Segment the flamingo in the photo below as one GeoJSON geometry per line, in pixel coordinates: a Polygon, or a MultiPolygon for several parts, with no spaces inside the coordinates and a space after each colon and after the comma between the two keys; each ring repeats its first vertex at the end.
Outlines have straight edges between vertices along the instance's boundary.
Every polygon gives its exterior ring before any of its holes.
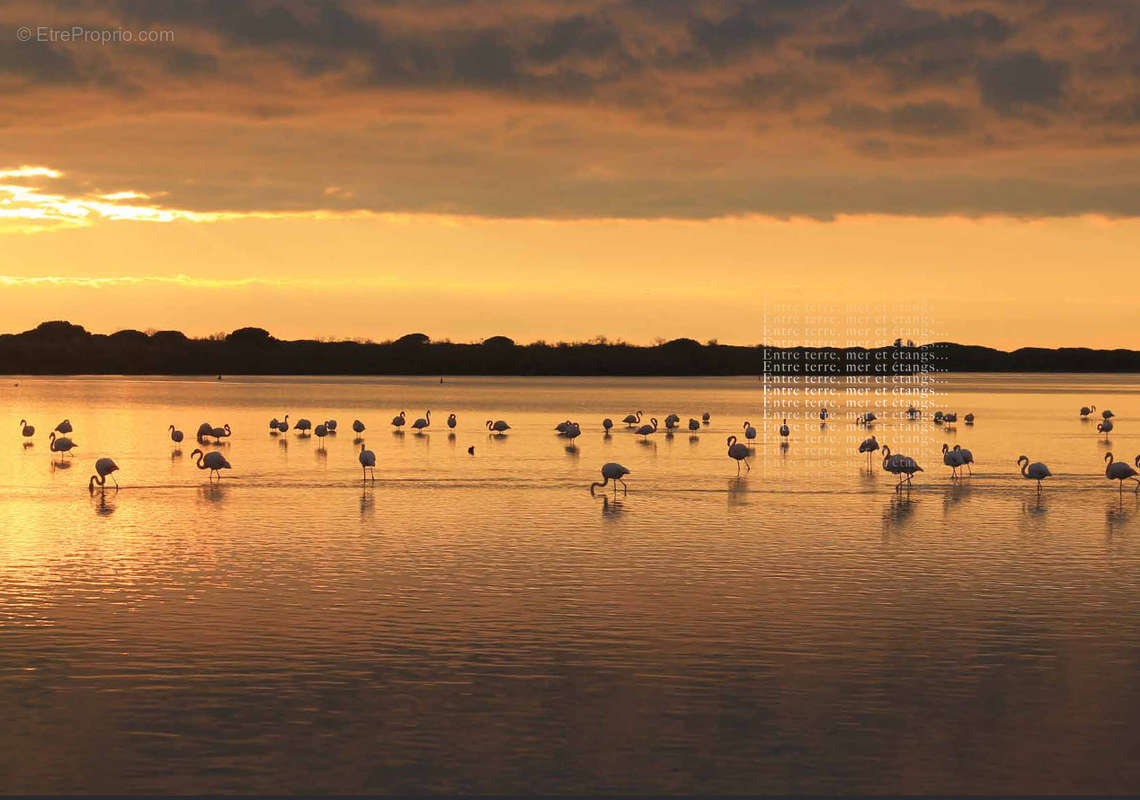
{"type": "Polygon", "coordinates": [[[335,434],[338,426],[337,419],[326,420],[325,425],[326,429],[329,434],[335,434]]]}
{"type": "Polygon", "coordinates": [[[944,418],[944,414],[940,411],[936,411],[933,416],[933,421],[937,424],[941,424],[944,418]]]}
{"type": "Polygon", "coordinates": [[[869,425],[875,421],[878,417],[872,412],[866,412],[863,416],[862,420],[864,425],[869,425]]]}
{"type": "Polygon", "coordinates": [[[214,437],[216,442],[220,442],[220,438],[225,438],[231,436],[231,430],[229,424],[225,424],[222,428],[213,428],[209,434],[214,437]]]}
{"type": "Polygon", "coordinates": [[[93,474],[89,481],[89,492],[93,492],[96,484],[101,487],[105,487],[105,480],[107,476],[111,476],[114,482],[116,488],[119,488],[113,473],[119,469],[119,468],[111,458],[101,458],[96,461],[95,468],[97,474],[93,474]]]}
{"type": "Polygon", "coordinates": [[[608,434],[612,428],[614,423],[613,423],[612,419],[607,417],[603,419],[602,424],[605,433],[608,434]]]}
{"type": "Polygon", "coordinates": [[[968,467],[970,475],[973,475],[972,466],[974,462],[972,451],[963,447],[959,444],[955,444],[953,450],[961,455],[962,464],[968,467]]]}
{"type": "Polygon", "coordinates": [[[447,425],[449,429],[454,430],[457,425],[457,418],[455,413],[450,413],[447,419],[447,425]]]}
{"type": "Polygon", "coordinates": [[[749,421],[745,421],[742,426],[747,443],[750,446],[757,435],[756,427],[753,427],[749,421]]]}
{"type": "Polygon", "coordinates": [[[171,440],[176,444],[182,443],[184,436],[182,431],[175,428],[173,424],[168,427],[171,440]]]}
{"type": "Polygon", "coordinates": [[[967,413],[964,417],[964,421],[966,425],[974,425],[975,415],[972,413],[967,413]]]}
{"type": "Polygon", "coordinates": [[[957,422],[957,416],[956,412],[951,412],[943,415],[943,423],[953,423],[957,422]]]}
{"type": "Polygon", "coordinates": [[[269,430],[272,435],[277,435],[278,432],[279,420],[275,417],[270,420],[269,425],[269,430]]]}
{"type": "Polygon", "coordinates": [[[49,437],[49,448],[51,452],[69,453],[72,449],[77,447],[77,444],[67,437],[57,437],[54,430],[49,437]]]}
{"type": "Polygon", "coordinates": [[[323,448],[323,440],[328,434],[327,424],[322,423],[317,425],[314,429],[314,433],[318,438],[321,442],[320,446],[323,448]]]}
{"type": "Polygon", "coordinates": [[[906,481],[909,488],[914,473],[924,471],[913,458],[901,455],[896,457],[899,459],[899,471],[906,476],[906,481]]]}
{"type": "Polygon", "coordinates": [[[572,440],[581,435],[581,429],[579,423],[572,422],[564,435],[568,438],[572,440]]]}
{"type": "Polygon", "coordinates": [[[287,433],[289,429],[289,423],[288,425],[289,416],[290,415],[286,414],[283,420],[277,424],[277,431],[280,433],[287,433]]]}
{"type": "Polygon", "coordinates": [[[68,434],[74,431],[69,419],[64,419],[55,427],[55,431],[61,434],[68,434]]]}
{"type": "Polygon", "coordinates": [[[912,405],[908,406],[907,414],[908,418],[912,419],[917,419],[921,413],[919,409],[912,405]]]}
{"type": "Polygon", "coordinates": [[[647,440],[648,435],[656,432],[658,427],[658,422],[656,418],[651,418],[650,420],[651,424],[644,424],[635,430],[635,434],[643,436],[643,440],[647,440]]]}
{"type": "Polygon", "coordinates": [[[750,465],[747,459],[750,451],[746,445],[738,443],[736,435],[731,435],[726,439],[727,449],[727,455],[731,458],[737,461],[737,473],[739,477],[739,469],[740,463],[742,460],[750,473],[750,465]]]}
{"type": "Polygon", "coordinates": [[[488,430],[498,434],[501,434],[510,429],[509,424],[503,420],[499,420],[492,422],[491,420],[487,420],[486,425],[488,430]]]}
{"type": "Polygon", "coordinates": [[[1103,432],[1105,435],[1105,442],[1109,442],[1108,435],[1113,429],[1114,425],[1110,418],[1105,417],[1102,423],[1098,423],[1097,428],[1098,433],[1103,432]]]}
{"type": "Polygon", "coordinates": [[[355,419],[352,424],[352,427],[355,433],[363,433],[366,429],[364,423],[358,419],[355,419]]]}
{"type": "Polygon", "coordinates": [[[670,413],[665,420],[665,426],[667,431],[671,431],[679,425],[680,417],[675,413],[670,413]]]}
{"type": "Polygon", "coordinates": [[[628,425],[626,426],[631,428],[636,424],[640,423],[643,411],[639,410],[635,414],[627,414],[622,421],[628,425]]]}
{"type": "Polygon", "coordinates": [[[310,420],[306,418],[301,418],[294,424],[293,429],[301,431],[300,435],[306,436],[313,426],[310,420]]]}
{"type": "Polygon", "coordinates": [[[621,483],[624,493],[628,493],[628,488],[623,478],[626,475],[630,474],[630,470],[619,463],[613,462],[608,462],[602,465],[601,472],[603,478],[603,482],[595,482],[590,485],[590,492],[593,497],[596,488],[604,488],[608,483],[613,482],[615,495],[617,490],[617,484],[621,483]]]}
{"type": "Polygon", "coordinates": [[[1113,412],[1110,409],[1106,409],[1101,412],[1103,419],[1107,420],[1115,416],[1113,412]]]}
{"type": "Polygon", "coordinates": [[[560,434],[565,434],[570,427],[573,423],[569,420],[566,420],[557,424],[554,429],[560,434]]]}
{"type": "Polygon", "coordinates": [[[694,418],[690,418],[688,422],[688,428],[691,432],[695,432],[699,431],[701,426],[699,421],[694,418]]]}
{"type": "Polygon", "coordinates": [[[371,470],[373,482],[375,479],[374,469],[376,462],[376,457],[373,451],[367,449],[362,442],[358,458],[362,467],[363,479],[368,478],[368,471],[371,470]]]}
{"type": "MultiPolygon", "coordinates": [[[[1140,492],[1140,478],[1135,477],[1139,474],[1133,466],[1123,461],[1119,462],[1115,461],[1112,452],[1107,452],[1104,459],[1107,463],[1105,471],[1105,475],[1107,479],[1118,479],[1120,491],[1122,491],[1123,481],[1129,479],[1137,482],[1136,492],[1140,492]]],[[[1140,465],[1140,456],[1137,456],[1137,461],[1139,467],[1140,465]]]]}
{"type": "Polygon", "coordinates": [[[34,436],[35,432],[35,427],[27,423],[27,421],[22,419],[19,424],[22,436],[26,438],[30,438],[34,436]]]}
{"type": "Polygon", "coordinates": [[[209,474],[208,478],[212,480],[215,473],[220,481],[220,470],[225,469],[231,469],[230,463],[224,458],[220,452],[214,451],[204,454],[202,450],[196,448],[191,454],[190,458],[193,460],[197,455],[197,460],[194,464],[201,470],[209,470],[209,474]]]}
{"type": "Polygon", "coordinates": [[[1037,490],[1039,494],[1042,487],[1042,481],[1046,478],[1052,475],[1047,466],[1041,462],[1036,462],[1030,463],[1027,456],[1021,454],[1017,462],[1021,469],[1021,473],[1024,478],[1037,481],[1037,490]]]}
{"type": "Polygon", "coordinates": [[[858,448],[858,452],[867,454],[868,467],[870,467],[871,459],[871,454],[879,449],[879,444],[876,437],[874,435],[861,442],[858,448]]]}
{"type": "Polygon", "coordinates": [[[430,421],[431,413],[429,409],[425,413],[425,418],[417,418],[413,423],[411,427],[415,430],[422,430],[428,428],[430,425],[430,421]]]}
{"type": "Polygon", "coordinates": [[[1087,417],[1096,410],[1096,405],[1091,405],[1089,406],[1082,406],[1080,410],[1080,416],[1083,418],[1087,417]]]}
{"type": "Polygon", "coordinates": [[[787,422],[785,418],[779,430],[779,435],[786,439],[790,434],[790,429],[787,422]]]}
{"type": "Polygon", "coordinates": [[[392,419],[391,424],[397,428],[401,428],[405,425],[406,419],[406,411],[401,411],[399,415],[398,415],[392,419]]]}
{"type": "Polygon", "coordinates": [[[819,413],[819,420],[824,421],[829,417],[829,413],[826,407],[821,407],[819,413]]]}
{"type": "Polygon", "coordinates": [[[709,424],[711,418],[710,413],[706,411],[702,415],[702,424],[709,424]]]}
{"type": "Polygon", "coordinates": [[[203,422],[199,427],[196,434],[196,437],[199,443],[205,444],[205,437],[212,435],[213,427],[209,422],[203,422]]]}
{"type": "Polygon", "coordinates": [[[950,448],[948,444],[944,443],[942,449],[944,464],[952,468],[952,477],[957,477],[959,468],[963,465],[964,461],[960,451],[950,448]]]}
{"type": "MultiPolygon", "coordinates": [[[[898,456],[893,456],[888,445],[883,445],[881,449],[883,454],[882,465],[882,469],[893,475],[899,475],[900,471],[898,468],[898,456]]],[[[900,482],[901,485],[901,477],[900,482]]]]}

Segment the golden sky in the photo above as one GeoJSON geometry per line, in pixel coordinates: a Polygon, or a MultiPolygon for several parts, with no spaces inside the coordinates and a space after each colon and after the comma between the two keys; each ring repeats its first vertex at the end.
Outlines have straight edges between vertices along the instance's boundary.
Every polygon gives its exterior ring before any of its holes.
{"type": "MultiPolygon", "coordinates": [[[[413,330],[464,341],[502,333],[521,341],[685,336],[748,344],[769,340],[778,310],[824,308],[850,321],[919,315],[929,323],[917,337],[1004,347],[1077,345],[1140,348],[1140,283],[1134,270],[1140,237],[1140,92],[1140,9],[1133,2],[722,0],[707,2],[349,2],[75,3],[49,7],[16,2],[6,5],[0,54],[0,309],[9,332],[64,318],[96,330],[176,328],[196,336],[256,324],[282,337],[394,337],[413,330]]],[[[805,339],[878,343],[866,329],[805,339]]]]}

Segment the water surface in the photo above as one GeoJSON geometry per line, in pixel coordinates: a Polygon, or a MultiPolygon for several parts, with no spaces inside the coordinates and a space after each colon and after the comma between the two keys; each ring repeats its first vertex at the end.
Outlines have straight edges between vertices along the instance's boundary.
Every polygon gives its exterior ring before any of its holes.
{"type": "Polygon", "coordinates": [[[267,379],[11,378],[0,397],[0,555],[0,790],[8,792],[902,792],[1140,792],[1140,740],[1131,734],[1140,704],[1140,499],[1102,477],[1107,449],[1131,461],[1140,449],[1140,381],[1130,376],[966,376],[952,377],[925,406],[977,414],[975,426],[906,421],[886,399],[861,403],[884,417],[871,431],[925,466],[910,492],[894,493],[892,478],[853,451],[867,434],[836,401],[825,426],[813,414],[818,398],[794,394],[787,411],[754,379],[267,379]],[[605,438],[599,421],[639,409],[656,418],[713,416],[699,432],[638,438],[620,424],[605,438]],[[220,449],[234,468],[212,485],[190,462],[194,431],[202,420],[234,429],[220,449]],[[751,471],[738,479],[724,441],[746,418],[760,429],[751,471]],[[269,436],[268,419],[285,415],[340,422],[336,437],[269,436]],[[603,461],[629,466],[629,494],[588,493],[603,461]],[[956,482],[941,463],[942,441],[973,449],[976,475],[956,482]],[[99,455],[116,459],[121,490],[88,494],[88,478],[99,455]],[[67,416],[80,447],[65,463],[49,452],[46,433],[67,416]],[[377,481],[362,483],[352,419],[366,422],[365,444],[377,453],[377,481]],[[1076,411],[1089,402],[1117,413],[1108,445],[1076,411]],[[1022,452],[1055,472],[1040,496],[1013,463],[1022,452]],[[426,434],[394,433],[387,421],[403,408],[413,420],[431,408],[433,425],[426,434]],[[563,418],[580,419],[585,431],[573,447],[551,429],[563,418]],[[37,426],[34,446],[24,448],[16,422],[25,417],[37,426]],[[166,435],[172,422],[188,434],[179,453],[166,435]],[[508,420],[507,436],[488,436],[487,418],[508,420]],[[786,413],[794,432],[784,448],[776,429],[786,413]],[[453,436],[443,423],[449,411],[460,419],[453,436]]]}

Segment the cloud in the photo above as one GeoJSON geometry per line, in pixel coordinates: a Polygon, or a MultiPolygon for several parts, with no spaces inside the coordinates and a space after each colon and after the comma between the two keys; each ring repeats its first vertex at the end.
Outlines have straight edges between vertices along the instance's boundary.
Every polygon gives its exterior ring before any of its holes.
{"type": "Polygon", "coordinates": [[[49,164],[68,173],[68,196],[109,194],[127,187],[196,213],[355,211],[565,217],[753,214],[828,216],[881,210],[899,186],[916,186],[916,213],[1021,213],[1027,204],[1013,187],[1036,181],[1041,190],[1063,193],[1042,205],[1062,213],[1132,213],[1115,186],[1140,181],[1140,119],[1135,88],[1140,10],[1127,2],[1038,4],[1017,0],[860,0],[565,0],[561,2],[362,0],[127,0],[40,5],[17,0],[7,8],[0,59],[0,121],[9,163],[49,164]],[[174,30],[175,43],[141,46],[18,45],[12,31],[25,22],[174,30]],[[965,200],[947,187],[968,184],[987,194],[965,200]],[[876,194],[847,191],[854,181],[877,185],[876,194]],[[1098,180],[1103,200],[1083,189],[1098,180]]]}
{"type": "Polygon", "coordinates": [[[1065,62],[1058,60],[1046,60],[1034,50],[1006,54],[979,65],[977,76],[983,102],[988,106],[1004,114],[1012,114],[1031,107],[1052,107],[1062,99],[1069,68],[1065,62]]]}
{"type": "Polygon", "coordinates": [[[950,136],[967,130],[970,123],[970,113],[968,109],[942,101],[930,101],[921,103],[904,103],[885,110],[861,104],[834,106],[824,119],[828,124],[840,130],[865,131],[888,130],[903,134],[926,137],[939,137],[950,136]]]}

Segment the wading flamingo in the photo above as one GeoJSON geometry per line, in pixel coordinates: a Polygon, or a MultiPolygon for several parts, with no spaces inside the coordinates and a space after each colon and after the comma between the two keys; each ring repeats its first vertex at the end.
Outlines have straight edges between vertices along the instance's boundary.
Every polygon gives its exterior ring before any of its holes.
{"type": "Polygon", "coordinates": [[[367,479],[369,471],[371,470],[371,479],[375,481],[374,469],[376,462],[376,457],[373,451],[367,449],[362,442],[358,459],[362,467],[363,475],[363,479],[367,479]]]}
{"type": "Polygon", "coordinates": [[[740,461],[744,463],[750,473],[750,465],[748,461],[749,450],[747,446],[738,442],[736,435],[731,435],[726,439],[727,449],[727,455],[737,462],[738,476],[739,472],[740,461]]]}
{"type": "Polygon", "coordinates": [[[858,453],[867,453],[867,460],[868,468],[870,468],[871,462],[871,454],[879,449],[879,443],[874,435],[861,442],[858,448],[858,453]]]}
{"type": "Polygon", "coordinates": [[[1037,481],[1037,490],[1039,494],[1042,487],[1042,481],[1046,478],[1052,475],[1047,466],[1041,462],[1036,462],[1030,463],[1027,456],[1021,454],[1017,462],[1021,469],[1021,473],[1024,478],[1037,481]]]}
{"type": "Polygon", "coordinates": [[[970,475],[973,475],[972,466],[974,460],[973,455],[971,450],[964,448],[959,444],[955,444],[953,450],[961,455],[962,465],[967,466],[970,475]]]}
{"type": "Polygon", "coordinates": [[[71,450],[77,447],[77,444],[67,437],[58,437],[54,431],[49,435],[49,448],[51,452],[59,452],[65,454],[70,453],[71,450]]]}
{"type": "Polygon", "coordinates": [[[215,473],[220,481],[220,470],[225,469],[231,469],[230,463],[224,458],[220,452],[214,451],[206,453],[199,449],[195,449],[189,457],[193,460],[197,455],[197,460],[194,464],[201,470],[209,470],[208,479],[212,480],[215,473]]]}
{"type": "Polygon", "coordinates": [[[1111,419],[1105,418],[1102,422],[1097,424],[1097,431],[1105,433],[1105,442],[1109,442],[1108,435],[1113,429],[1114,425],[1111,419]]]}
{"type": "Polygon", "coordinates": [[[639,410],[634,414],[627,414],[622,421],[628,425],[626,426],[631,428],[636,424],[640,423],[643,411],[639,410]]]}
{"type": "Polygon", "coordinates": [[[26,438],[30,438],[34,436],[35,432],[35,427],[27,423],[27,421],[22,419],[19,424],[22,436],[26,438]]]}
{"type": "Polygon", "coordinates": [[[634,431],[635,434],[643,436],[643,440],[647,440],[648,435],[650,435],[656,432],[658,427],[658,420],[655,418],[650,418],[650,424],[644,424],[642,425],[634,431]]]}
{"type": "Polygon", "coordinates": [[[179,444],[184,440],[184,435],[182,431],[175,428],[173,424],[168,427],[170,438],[174,444],[179,444]]]}
{"type": "Polygon", "coordinates": [[[510,427],[508,423],[501,419],[496,421],[486,420],[486,428],[494,433],[501,434],[510,429],[510,427]]]}
{"type": "Polygon", "coordinates": [[[397,428],[401,428],[405,425],[406,419],[406,412],[401,410],[400,414],[393,418],[391,422],[391,425],[397,428]]]}
{"type": "MultiPolygon", "coordinates": [[[[1139,474],[1135,468],[1127,463],[1122,461],[1118,462],[1113,460],[1114,458],[1112,452],[1107,452],[1104,459],[1107,463],[1105,471],[1105,478],[1118,480],[1120,490],[1122,493],[1123,481],[1129,479],[1137,482],[1136,492],[1140,492],[1140,478],[1135,477],[1139,474]]],[[[1139,467],[1140,465],[1140,456],[1137,456],[1137,461],[1139,467]]]]}
{"type": "Polygon", "coordinates": [[[96,485],[102,488],[105,484],[106,477],[111,476],[114,482],[115,488],[119,488],[113,473],[119,469],[119,468],[111,458],[101,458],[96,461],[95,468],[96,474],[92,475],[89,481],[89,492],[93,492],[96,485]]]}
{"type": "Polygon", "coordinates": [[[604,488],[608,483],[613,482],[615,495],[616,494],[618,482],[622,485],[624,494],[629,491],[623,477],[630,474],[630,470],[619,463],[613,462],[608,462],[602,465],[601,472],[603,478],[603,482],[595,482],[590,485],[590,492],[593,496],[596,488],[604,488]]]}
{"type": "Polygon", "coordinates": [[[742,426],[745,438],[749,447],[752,444],[757,435],[756,429],[749,421],[745,421],[742,426]]]}
{"type": "Polygon", "coordinates": [[[944,464],[952,468],[952,477],[957,477],[959,468],[964,464],[961,454],[957,450],[951,449],[948,444],[944,443],[942,449],[944,464]]]}
{"type": "Polygon", "coordinates": [[[415,430],[422,430],[428,428],[430,425],[431,410],[427,410],[425,413],[425,418],[417,418],[413,423],[411,427],[415,430]]]}

